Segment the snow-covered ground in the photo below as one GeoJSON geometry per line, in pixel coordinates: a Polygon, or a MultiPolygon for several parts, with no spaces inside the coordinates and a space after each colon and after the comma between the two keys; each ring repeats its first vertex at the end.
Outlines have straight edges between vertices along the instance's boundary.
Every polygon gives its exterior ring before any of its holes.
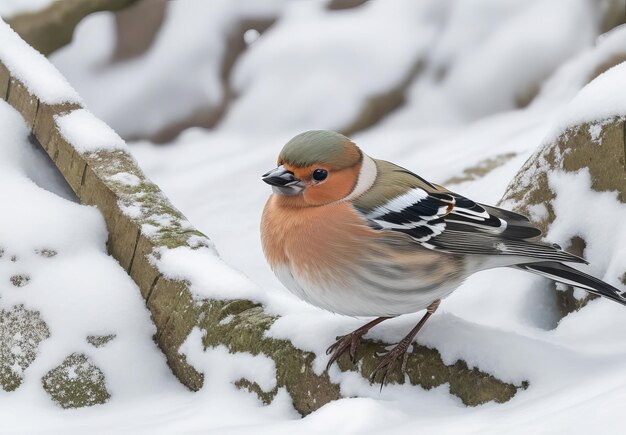
{"type": "MultiPolygon", "coordinates": [[[[125,136],[154,132],[165,121],[178,119],[221,98],[217,73],[227,25],[243,16],[276,16],[279,20],[246,50],[233,69],[232,84],[238,95],[215,130],[188,129],[169,145],[134,142],[130,147],[144,170],[200,230],[211,238],[223,259],[255,283],[271,311],[284,315],[269,332],[319,354],[317,368],[325,366],[324,350],[337,335],[357,327],[364,321],[330,314],[301,303],[283,289],[264,262],[259,239],[260,212],[270,191],[259,176],[273,167],[278,150],[294,133],[313,128],[339,129],[351,123],[368,97],[395,86],[418,61],[425,65],[406,91],[406,104],[369,129],[352,137],[368,154],[395,162],[478,201],[496,204],[521,165],[548,139],[572,123],[626,112],[615,83],[626,80],[625,67],[616,68],[579,93],[594,70],[615,54],[626,53],[626,27],[598,38],[604,2],[588,0],[483,1],[399,0],[369,3],[351,10],[329,12],[321,2],[205,2],[182,0],[170,3],[165,26],[151,50],[142,57],[120,64],[107,65],[113,44],[113,18],[108,14],[95,14],[80,24],[72,44],[51,57],[93,112],[125,136]],[[483,177],[472,176],[463,171],[491,160],[500,163],[483,177]]],[[[267,358],[228,354],[224,349],[199,350],[200,338],[192,334],[186,346],[193,363],[206,372],[205,389],[190,394],[171,377],[162,356],[151,341],[152,327],[136,286],[105,253],[105,227],[96,210],[75,204],[48,161],[27,142],[25,128],[6,103],[0,106],[0,130],[11,132],[0,147],[0,199],[11,206],[0,213],[0,248],[17,253],[17,263],[0,258],[0,278],[5,282],[17,272],[32,274],[30,283],[22,288],[0,287],[0,308],[22,301],[40,309],[50,320],[51,337],[39,348],[42,356],[26,371],[24,384],[14,393],[0,392],[0,432],[90,432],[163,433],[215,431],[221,433],[409,433],[420,431],[431,433],[622,433],[621,407],[626,399],[626,310],[601,299],[559,321],[547,281],[516,270],[494,270],[475,275],[447,299],[416,341],[439,349],[446,363],[460,358],[508,382],[531,382],[508,403],[467,408],[443,386],[430,391],[408,386],[388,386],[381,392],[356,375],[330,370],[347,398],[329,404],[301,420],[283,393],[268,407],[231,384],[244,374],[271,388],[273,368],[267,358]],[[53,405],[39,385],[41,377],[81,341],[82,348],[106,373],[110,402],[87,409],[65,411],[53,405]],[[114,328],[118,336],[107,346],[95,350],[83,340],[86,335],[107,333],[114,328]],[[32,254],[44,246],[59,251],[52,259],[32,254]]],[[[615,285],[624,262],[626,207],[607,194],[590,191],[586,177],[563,174],[553,182],[576,195],[556,205],[571,214],[571,205],[584,200],[610,211],[611,224],[599,223],[586,239],[591,272],[615,285]]],[[[412,326],[418,315],[407,315],[376,327],[370,336],[396,342],[412,326]]],[[[550,229],[548,237],[560,244],[576,230],[577,219],[565,220],[550,229]]],[[[585,207],[579,225],[589,225],[585,207]]]]}

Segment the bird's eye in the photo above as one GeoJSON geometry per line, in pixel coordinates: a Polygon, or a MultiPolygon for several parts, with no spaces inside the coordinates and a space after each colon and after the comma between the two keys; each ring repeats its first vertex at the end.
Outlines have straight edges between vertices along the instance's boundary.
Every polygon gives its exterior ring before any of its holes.
{"type": "Polygon", "coordinates": [[[322,181],[327,178],[328,174],[328,173],[326,170],[322,169],[316,169],[313,171],[312,178],[316,181],[322,181]]]}

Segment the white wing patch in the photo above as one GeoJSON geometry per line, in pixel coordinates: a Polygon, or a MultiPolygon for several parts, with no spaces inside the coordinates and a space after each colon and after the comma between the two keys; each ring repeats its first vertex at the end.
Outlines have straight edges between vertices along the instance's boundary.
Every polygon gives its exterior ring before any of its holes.
{"type": "Polygon", "coordinates": [[[414,187],[405,193],[390,200],[384,204],[377,207],[365,214],[365,218],[374,224],[377,228],[393,230],[406,233],[419,242],[425,242],[434,236],[440,234],[445,230],[446,226],[442,219],[451,210],[454,203],[453,197],[444,194],[444,197],[434,197],[422,188],[414,187]]]}
{"type": "Polygon", "coordinates": [[[437,236],[442,234],[447,228],[451,227],[456,231],[462,231],[495,234],[500,234],[506,230],[507,224],[504,220],[490,214],[480,205],[462,196],[446,192],[430,192],[418,187],[414,187],[405,193],[394,198],[379,206],[364,212],[364,217],[370,221],[374,227],[379,229],[390,230],[406,233],[429,249],[437,249],[437,236]]]}
{"type": "Polygon", "coordinates": [[[400,212],[406,208],[411,206],[428,197],[427,191],[419,188],[414,188],[403,194],[393,199],[381,206],[376,207],[373,211],[367,214],[367,218],[373,219],[380,217],[391,212],[400,212]]]}

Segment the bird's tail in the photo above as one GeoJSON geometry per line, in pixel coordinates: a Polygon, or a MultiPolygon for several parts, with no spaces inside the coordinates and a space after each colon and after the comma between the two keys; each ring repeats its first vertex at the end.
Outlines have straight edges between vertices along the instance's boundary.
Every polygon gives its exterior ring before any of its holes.
{"type": "Polygon", "coordinates": [[[516,265],[517,268],[531,272],[574,287],[580,288],[594,294],[604,297],[626,306],[626,292],[621,291],[599,279],[568,266],[557,262],[539,262],[537,263],[532,263],[516,265]]]}

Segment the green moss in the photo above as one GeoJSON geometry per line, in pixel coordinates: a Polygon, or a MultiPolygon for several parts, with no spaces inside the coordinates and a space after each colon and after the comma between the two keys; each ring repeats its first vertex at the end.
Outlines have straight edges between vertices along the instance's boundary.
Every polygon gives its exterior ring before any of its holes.
{"type": "Polygon", "coordinates": [[[49,330],[46,324],[41,318],[38,311],[27,310],[23,305],[17,305],[8,310],[0,310],[0,386],[6,391],[13,391],[21,385],[24,370],[33,362],[37,355],[37,350],[40,343],[49,336],[49,330]]]}
{"type": "Polygon", "coordinates": [[[278,392],[278,388],[275,388],[268,392],[265,391],[256,383],[243,378],[241,378],[235,382],[235,386],[240,389],[244,389],[251,393],[255,394],[264,405],[269,405],[273,400],[278,392]]]}
{"type": "Polygon", "coordinates": [[[86,341],[92,345],[97,348],[103,347],[116,337],[116,334],[110,334],[108,335],[93,335],[87,336],[86,341]]]}
{"type": "Polygon", "coordinates": [[[155,184],[148,180],[138,167],[133,157],[124,150],[107,151],[103,150],[83,156],[94,172],[110,190],[114,192],[120,204],[124,207],[131,207],[141,213],[134,215],[131,218],[141,226],[150,225],[155,228],[146,235],[155,245],[170,248],[185,246],[197,247],[201,246],[212,247],[211,243],[205,235],[191,226],[181,212],[174,207],[155,184]],[[133,174],[140,181],[136,184],[126,184],[118,180],[115,176],[121,173],[133,174]],[[191,244],[190,239],[195,236],[205,240],[203,242],[196,239],[191,244]]]}
{"type": "MultiPolygon", "coordinates": [[[[463,360],[451,365],[444,364],[440,354],[437,350],[413,343],[413,350],[406,355],[405,364],[406,377],[397,370],[389,374],[388,381],[392,383],[404,384],[408,377],[408,382],[413,385],[418,385],[427,390],[445,384],[449,384],[451,393],[460,398],[465,405],[476,406],[491,401],[500,403],[508,401],[515,395],[518,387],[501,381],[490,375],[475,369],[470,369],[463,360]]],[[[365,340],[357,351],[356,357],[357,365],[352,363],[346,353],[337,361],[341,370],[345,371],[358,369],[364,377],[369,378],[381,360],[376,356],[384,353],[387,344],[365,340]]]]}
{"type": "Polygon", "coordinates": [[[63,408],[77,408],[95,405],[105,403],[110,397],[105,385],[105,378],[102,372],[88,357],[83,354],[77,354],[75,353],[70,355],[57,367],[46,374],[42,379],[43,388],[49,394],[51,398],[63,408]]]}
{"type": "Polygon", "coordinates": [[[316,375],[310,367],[315,354],[297,349],[289,341],[266,338],[264,334],[276,318],[266,315],[261,306],[244,300],[230,301],[217,301],[211,300],[202,304],[201,309],[202,313],[200,327],[206,331],[203,344],[207,347],[225,345],[232,352],[248,352],[254,355],[263,354],[275,360],[277,372],[276,374],[278,387],[285,387],[291,396],[295,407],[301,414],[307,414],[327,403],[340,397],[338,386],[331,383],[326,374],[316,375]]]}
{"type": "Polygon", "coordinates": [[[30,280],[30,276],[29,276],[25,274],[18,274],[10,277],[10,283],[16,287],[22,287],[28,284],[30,280]]]}
{"type": "MultiPolygon", "coordinates": [[[[265,314],[261,306],[253,304],[249,301],[238,300],[229,302],[219,301],[207,301],[201,305],[200,325],[205,332],[204,344],[207,348],[223,344],[232,352],[246,352],[267,355],[275,361],[276,366],[277,388],[284,386],[291,396],[295,407],[301,414],[306,415],[332,400],[340,398],[339,386],[331,382],[326,373],[316,374],[311,367],[316,355],[296,348],[287,340],[268,338],[265,333],[277,318],[265,314]]],[[[448,383],[452,393],[460,397],[464,404],[474,406],[490,401],[503,402],[515,396],[517,387],[499,380],[476,369],[469,369],[462,361],[450,366],[444,364],[438,351],[414,344],[414,350],[407,355],[406,372],[410,383],[428,389],[448,383]]],[[[369,377],[379,362],[376,354],[384,351],[385,344],[365,340],[356,352],[357,365],[352,364],[346,354],[337,361],[341,371],[359,371],[363,377],[369,377]]],[[[262,401],[271,400],[273,392],[259,392],[250,380],[238,384],[258,394],[262,401]]],[[[389,382],[403,383],[406,379],[398,373],[389,375],[389,382]]]]}

